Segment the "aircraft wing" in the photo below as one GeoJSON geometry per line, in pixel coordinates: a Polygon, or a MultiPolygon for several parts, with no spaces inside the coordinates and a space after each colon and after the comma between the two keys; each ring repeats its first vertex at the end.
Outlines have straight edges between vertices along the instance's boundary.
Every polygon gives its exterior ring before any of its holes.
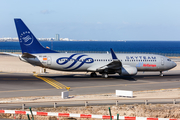
{"type": "Polygon", "coordinates": [[[121,62],[118,60],[119,61],[114,61],[108,64],[107,67],[113,69],[120,69],[122,66],[121,62]]]}
{"type": "Polygon", "coordinates": [[[110,63],[106,65],[100,66],[93,66],[89,68],[88,67],[88,71],[100,71],[98,72],[110,69],[113,70],[117,70],[121,69],[122,65],[121,61],[119,60],[113,50],[114,49],[110,49],[111,51],[111,53],[113,61],[110,63]]]}
{"type": "Polygon", "coordinates": [[[117,70],[121,68],[122,67],[122,63],[121,62],[117,57],[115,53],[111,47],[110,51],[111,49],[111,53],[113,61],[110,63],[97,69],[99,71],[101,71],[107,69],[112,69],[110,70],[114,69],[112,70],[117,70]]]}

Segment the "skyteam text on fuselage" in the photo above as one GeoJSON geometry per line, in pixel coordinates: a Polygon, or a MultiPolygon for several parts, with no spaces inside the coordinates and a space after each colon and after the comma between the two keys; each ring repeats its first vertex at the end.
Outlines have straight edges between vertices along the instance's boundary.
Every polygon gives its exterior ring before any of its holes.
{"type": "Polygon", "coordinates": [[[97,72],[103,75],[101,76],[107,78],[109,73],[110,74],[114,74],[118,73],[120,75],[136,75],[138,71],[159,71],[161,76],[163,75],[162,72],[173,68],[176,66],[176,63],[172,61],[168,58],[164,56],[152,54],[117,54],[112,50],[114,49],[110,49],[110,53],[103,54],[93,53],[61,53],[45,48],[40,44],[36,38],[24,23],[21,19],[14,19],[16,27],[20,45],[22,50],[22,55],[19,55],[20,60],[24,61],[33,65],[39,66],[45,68],[46,68],[63,71],[84,71],[91,72],[91,77],[95,77],[97,72]]]}

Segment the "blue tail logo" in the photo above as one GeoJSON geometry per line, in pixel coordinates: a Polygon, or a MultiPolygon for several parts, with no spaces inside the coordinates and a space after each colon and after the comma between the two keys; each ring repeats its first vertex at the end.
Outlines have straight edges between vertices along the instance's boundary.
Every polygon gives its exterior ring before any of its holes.
{"type": "Polygon", "coordinates": [[[21,19],[14,19],[16,27],[17,33],[19,38],[19,42],[21,47],[22,53],[28,53],[32,54],[41,53],[57,53],[57,52],[43,47],[36,38],[26,25],[24,23],[21,19]]]}
{"type": "Polygon", "coordinates": [[[33,36],[31,36],[30,31],[27,31],[23,32],[20,36],[20,40],[19,41],[25,45],[28,46],[32,44],[33,42],[33,36]]]}

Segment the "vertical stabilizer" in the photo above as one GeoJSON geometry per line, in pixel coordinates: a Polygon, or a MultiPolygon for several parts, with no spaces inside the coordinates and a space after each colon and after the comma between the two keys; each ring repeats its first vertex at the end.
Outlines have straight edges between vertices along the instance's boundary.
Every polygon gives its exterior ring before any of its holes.
{"type": "Polygon", "coordinates": [[[29,53],[33,54],[38,53],[57,53],[57,52],[43,47],[36,38],[33,34],[24,23],[21,19],[14,19],[15,23],[18,36],[20,45],[21,47],[22,53],[29,53]]]}

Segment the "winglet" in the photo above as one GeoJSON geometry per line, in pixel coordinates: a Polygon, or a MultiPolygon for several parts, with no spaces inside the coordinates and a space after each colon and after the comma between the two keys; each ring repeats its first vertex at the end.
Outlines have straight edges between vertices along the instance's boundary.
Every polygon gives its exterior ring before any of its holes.
{"type": "Polygon", "coordinates": [[[114,60],[118,60],[118,59],[115,53],[112,48],[110,48],[113,61],[114,60]]]}

